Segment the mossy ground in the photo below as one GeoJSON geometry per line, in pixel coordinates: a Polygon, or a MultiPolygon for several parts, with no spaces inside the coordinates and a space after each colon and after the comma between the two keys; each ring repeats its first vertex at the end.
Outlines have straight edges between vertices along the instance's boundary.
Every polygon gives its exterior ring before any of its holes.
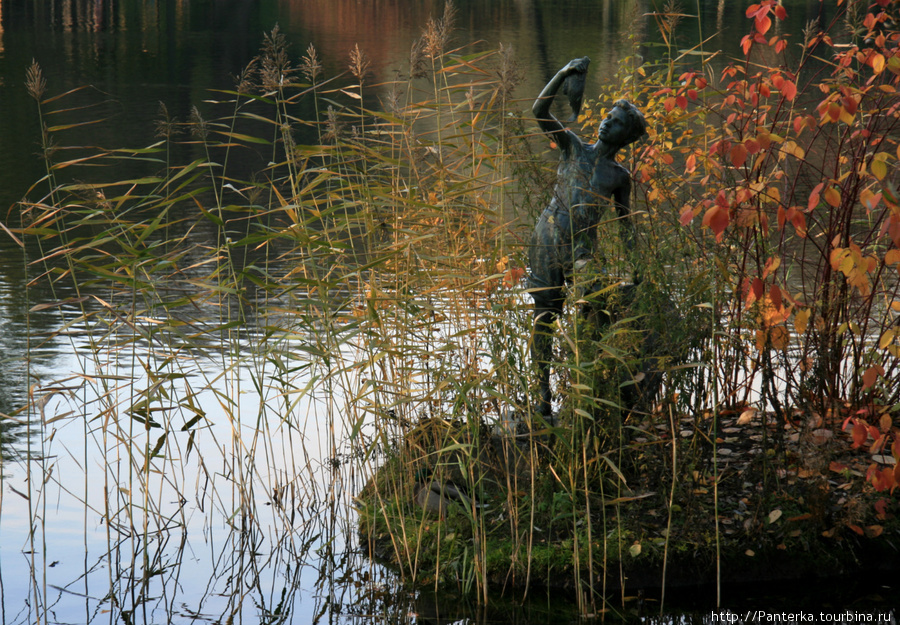
{"type": "Polygon", "coordinates": [[[618,459],[622,475],[611,470],[584,482],[583,457],[593,455],[598,464],[607,456],[580,450],[568,461],[572,449],[552,438],[558,434],[544,432],[515,444],[482,428],[473,438],[464,424],[441,424],[456,442],[456,451],[441,454],[422,446],[422,437],[435,429],[435,420],[424,421],[404,438],[405,451],[384,464],[360,495],[360,533],[373,556],[394,566],[415,584],[442,583],[471,589],[476,581],[497,588],[535,586],[586,588],[615,594],[623,585],[627,590],[715,582],[718,570],[723,581],[766,581],[874,571],[897,561],[900,531],[898,498],[887,491],[877,492],[865,476],[872,459],[864,448],[853,449],[850,434],[841,431],[839,414],[824,422],[813,415],[778,425],[770,414],[763,425],[761,416],[734,409],[718,415],[715,431],[712,417],[667,420],[661,416],[645,418],[642,436],[634,437],[618,459]],[[420,464],[438,464],[447,470],[441,477],[467,486],[483,508],[452,506],[444,519],[428,514],[414,503],[412,475],[420,464]],[[478,450],[476,462],[464,464],[460,450],[478,450]],[[582,466],[579,477],[566,472],[567,467],[582,466]],[[521,455],[510,465],[509,446],[521,455]],[[672,467],[673,433],[675,442],[675,471],[672,467]]]}

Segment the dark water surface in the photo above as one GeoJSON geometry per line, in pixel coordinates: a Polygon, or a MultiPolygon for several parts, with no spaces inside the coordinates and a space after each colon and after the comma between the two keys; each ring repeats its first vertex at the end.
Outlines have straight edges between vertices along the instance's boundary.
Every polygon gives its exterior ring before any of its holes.
{"type": "MultiPolygon", "coordinates": [[[[85,109],[67,114],[74,119],[103,121],[59,133],[69,146],[144,147],[154,142],[160,102],[177,120],[186,120],[195,105],[202,113],[214,90],[233,89],[235,77],[258,52],[264,34],[277,24],[287,38],[295,63],[309,44],[315,44],[327,77],[346,72],[349,52],[356,43],[372,61],[372,83],[384,82],[408,71],[408,51],[429,18],[440,16],[444,3],[430,0],[0,0],[0,222],[15,223],[18,200],[40,201],[47,187],[37,183],[46,173],[39,153],[40,131],[36,105],[25,89],[25,71],[34,59],[41,67],[47,82],[47,97],[84,87],[74,98],[85,109]]],[[[26,535],[35,510],[22,494],[23,471],[10,468],[3,474],[0,523],[0,624],[33,622],[32,601],[52,607],[39,613],[51,622],[113,622],[108,595],[139,593],[150,577],[167,579],[153,604],[115,622],[211,622],[577,623],[573,598],[538,593],[532,602],[496,603],[485,609],[454,596],[413,595],[397,589],[390,574],[358,556],[337,556],[346,547],[348,527],[315,525],[328,515],[323,504],[290,521],[316,529],[314,536],[299,532],[298,543],[319,545],[319,560],[304,562],[287,558],[265,563],[273,570],[256,580],[255,593],[240,583],[260,537],[234,534],[194,518],[183,522],[192,531],[158,546],[144,579],[122,561],[151,548],[133,536],[115,540],[98,520],[103,505],[76,507],[53,501],[40,517],[59,521],[54,539],[73,538],[49,547],[36,574],[26,535]]],[[[523,79],[516,93],[526,110],[549,76],[571,58],[587,55],[593,59],[587,97],[612,75],[619,60],[636,52],[650,59],[660,53],[652,11],[662,10],[664,2],[613,0],[459,0],[454,45],[483,49],[512,45],[523,79]]],[[[10,412],[26,398],[30,379],[20,363],[27,349],[41,373],[62,375],[75,366],[70,343],[50,341],[35,349],[30,337],[51,335],[59,318],[26,315],[31,303],[54,297],[51,293],[27,293],[26,264],[31,257],[0,232],[0,412],[10,412]]],[[[835,591],[798,587],[779,597],[776,589],[727,588],[722,603],[748,610],[812,608],[832,600],[831,610],[888,608],[898,598],[896,585],[868,580],[855,587],[844,581],[835,586],[851,590],[837,601],[835,591]]],[[[683,1],[683,12],[700,16],[681,20],[677,48],[688,48],[709,37],[703,48],[733,55],[746,28],[746,2],[683,1]]],[[[672,612],[658,621],[713,621],[714,588],[689,593],[673,592],[671,600],[696,610],[684,617],[672,612]]],[[[818,0],[787,0],[790,21],[783,28],[798,35],[808,20],[826,18],[831,9],[818,0]]],[[[5,459],[23,453],[27,432],[0,420],[0,444],[5,459]]],[[[88,454],[77,447],[84,433],[77,429],[57,453],[72,456],[80,467],[88,454]]],[[[631,601],[630,620],[659,613],[653,596],[631,601]]],[[[92,168],[76,166],[62,172],[62,180],[91,180],[92,168]]],[[[296,116],[311,118],[300,101],[296,116]]],[[[69,489],[87,488],[78,481],[69,489]]],[[[361,485],[347,483],[347,492],[361,485]]]]}

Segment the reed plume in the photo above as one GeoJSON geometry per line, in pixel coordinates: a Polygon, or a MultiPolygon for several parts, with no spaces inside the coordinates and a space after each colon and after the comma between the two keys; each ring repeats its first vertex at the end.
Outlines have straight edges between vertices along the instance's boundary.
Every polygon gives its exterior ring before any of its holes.
{"type": "Polygon", "coordinates": [[[360,49],[358,44],[356,43],[350,53],[350,61],[349,68],[352,75],[358,79],[360,87],[361,87],[368,72],[371,64],[366,54],[360,49]]]}
{"type": "Polygon", "coordinates": [[[454,25],[456,14],[456,8],[452,0],[449,0],[445,5],[443,16],[439,19],[429,18],[424,33],[424,50],[427,56],[433,60],[439,57],[445,52],[450,41],[454,25]]]}
{"type": "Polygon", "coordinates": [[[158,117],[154,124],[156,130],[155,137],[167,140],[171,140],[179,133],[178,120],[170,115],[167,107],[164,102],[160,101],[158,108],[158,117]]]}
{"type": "Polygon", "coordinates": [[[289,81],[290,77],[296,70],[291,65],[288,53],[288,45],[285,36],[280,32],[280,28],[277,24],[270,32],[265,35],[259,58],[260,68],[259,75],[261,88],[266,92],[272,92],[277,90],[289,81]]]}
{"type": "Polygon", "coordinates": [[[47,84],[40,67],[34,59],[26,71],[26,88],[29,95],[39,102],[46,91],[47,84]]]}
{"type": "Polygon", "coordinates": [[[208,124],[201,114],[196,106],[192,106],[190,117],[190,131],[193,138],[205,141],[208,137],[209,131],[208,124]]]}
{"type": "Polygon", "coordinates": [[[306,54],[303,58],[300,68],[305,77],[314,85],[316,84],[319,76],[322,72],[322,66],[317,54],[314,44],[310,43],[307,48],[306,54]]]}

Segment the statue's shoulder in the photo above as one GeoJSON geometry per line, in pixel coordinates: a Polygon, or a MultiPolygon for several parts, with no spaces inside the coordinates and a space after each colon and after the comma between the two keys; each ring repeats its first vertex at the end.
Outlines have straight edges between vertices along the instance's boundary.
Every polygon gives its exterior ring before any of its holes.
{"type": "Polygon", "coordinates": [[[561,157],[570,159],[579,160],[592,157],[592,145],[583,141],[580,136],[570,129],[566,127],[562,133],[561,141],[558,142],[561,153],[561,157]]]}

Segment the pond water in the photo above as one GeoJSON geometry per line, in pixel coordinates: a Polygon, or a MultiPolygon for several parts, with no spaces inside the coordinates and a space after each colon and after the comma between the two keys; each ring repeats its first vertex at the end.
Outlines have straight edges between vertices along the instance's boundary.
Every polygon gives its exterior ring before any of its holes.
{"type": "MultiPolygon", "coordinates": [[[[346,442],[354,425],[341,418],[344,399],[337,387],[315,385],[321,364],[302,357],[318,339],[299,326],[274,349],[256,351],[269,327],[291,328],[288,298],[268,301],[252,313],[234,311],[244,325],[215,323],[224,313],[214,301],[182,313],[192,336],[214,327],[204,349],[191,342],[191,353],[155,342],[159,321],[147,313],[128,320],[134,334],[122,337],[105,316],[103,297],[86,304],[91,322],[82,319],[78,300],[44,310],[39,305],[78,296],[65,286],[36,282],[29,264],[44,252],[0,234],[0,479],[0,623],[258,623],[541,623],[578,622],[574,599],[540,592],[528,602],[496,596],[485,609],[463,598],[401,589],[393,573],[367,559],[353,531],[353,499],[364,479],[347,460],[360,451],[346,442]],[[165,421],[165,431],[190,432],[165,459],[154,452],[164,442],[153,421],[165,421]]],[[[140,147],[154,143],[160,101],[177,119],[188,120],[194,105],[202,111],[213,90],[232,89],[235,75],[257,54],[264,34],[278,23],[296,60],[312,42],[322,59],[326,77],[346,72],[348,53],[356,43],[369,56],[374,84],[406,71],[410,45],[429,18],[439,16],[444,3],[427,0],[224,0],[211,2],[126,0],[0,0],[0,207],[0,222],[16,224],[18,200],[40,201],[47,185],[32,186],[46,174],[39,152],[40,122],[24,82],[32,59],[42,66],[49,96],[84,87],[72,96],[87,117],[103,121],[65,130],[66,141],[75,146],[140,147]]],[[[652,59],[655,3],[608,0],[459,0],[455,43],[483,50],[512,44],[523,78],[517,92],[524,110],[552,72],[571,58],[587,54],[593,59],[588,95],[613,74],[620,59],[636,52],[652,59]]],[[[683,7],[701,18],[680,21],[678,46],[688,48],[704,38],[704,48],[734,55],[744,22],[742,3],[718,1],[683,7]]],[[[827,599],[803,590],[803,599],[726,588],[725,601],[734,608],[815,607],[827,599]]],[[[662,622],[708,618],[715,603],[713,590],[703,589],[681,599],[695,613],[670,613],[662,622]]],[[[827,11],[819,1],[788,2],[791,32],[827,11]]],[[[339,367],[358,358],[351,343],[318,345],[339,367]]],[[[659,612],[651,597],[630,602],[629,619],[659,612]]],[[[895,590],[866,579],[861,588],[890,597],[895,590]]],[[[90,180],[91,167],[72,166],[68,180],[90,180]]],[[[845,602],[830,601],[837,611],[862,593],[854,587],[845,602]]],[[[295,116],[312,117],[301,102],[295,116]]],[[[283,269],[290,259],[272,263],[283,269]]]]}

